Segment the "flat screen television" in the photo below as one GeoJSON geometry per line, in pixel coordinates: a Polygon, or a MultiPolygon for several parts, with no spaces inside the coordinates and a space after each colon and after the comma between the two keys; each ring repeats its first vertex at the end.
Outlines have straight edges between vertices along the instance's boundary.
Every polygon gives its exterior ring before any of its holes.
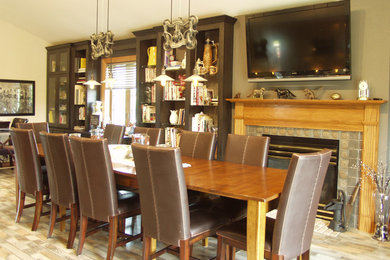
{"type": "Polygon", "coordinates": [[[350,6],[349,0],[307,6],[246,16],[246,31],[248,76],[249,82],[268,81],[339,80],[351,79],[350,6]]]}

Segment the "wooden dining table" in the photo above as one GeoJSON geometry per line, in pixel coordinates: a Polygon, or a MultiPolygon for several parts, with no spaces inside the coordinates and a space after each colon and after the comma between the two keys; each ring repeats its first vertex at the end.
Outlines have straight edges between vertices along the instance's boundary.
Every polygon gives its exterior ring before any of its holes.
{"type": "MultiPolygon", "coordinates": [[[[266,214],[268,210],[268,203],[273,200],[279,197],[282,191],[287,172],[286,170],[232,163],[221,161],[200,159],[182,156],[186,184],[188,189],[221,196],[247,201],[247,259],[252,260],[264,259],[265,234],[266,226],[266,214]]],[[[117,185],[125,186],[131,188],[138,188],[135,168],[130,159],[120,159],[112,157],[113,168],[117,185]]],[[[42,146],[38,144],[39,155],[44,156],[42,146]]]]}
{"type": "MultiPolygon", "coordinates": [[[[182,162],[191,166],[184,168],[186,184],[188,189],[202,192],[210,194],[223,196],[247,201],[248,205],[247,210],[247,259],[264,259],[266,216],[268,209],[268,203],[278,197],[282,191],[287,171],[285,170],[239,164],[221,161],[200,159],[182,156],[182,162]]],[[[129,187],[137,188],[137,183],[135,167],[131,165],[118,162],[113,162],[113,166],[117,184],[129,187]]]]}

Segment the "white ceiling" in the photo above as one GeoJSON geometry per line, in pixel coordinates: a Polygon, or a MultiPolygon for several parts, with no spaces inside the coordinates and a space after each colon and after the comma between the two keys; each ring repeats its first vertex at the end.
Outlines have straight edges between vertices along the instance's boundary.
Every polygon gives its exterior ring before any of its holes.
{"type": "MultiPolygon", "coordinates": [[[[51,44],[56,44],[89,39],[90,35],[96,31],[96,0],[0,0],[0,19],[35,35],[51,44]]],[[[114,39],[125,39],[133,36],[131,32],[152,27],[161,24],[164,19],[170,18],[170,0],[110,0],[110,29],[115,35],[114,39]]],[[[338,0],[192,0],[190,13],[202,18],[225,14],[233,16],[287,8],[309,4],[314,4],[338,0]]],[[[188,11],[188,0],[173,0],[173,19],[179,16],[187,17],[188,11]]],[[[104,22],[99,31],[106,31],[107,0],[99,0],[99,23],[104,22]]]]}

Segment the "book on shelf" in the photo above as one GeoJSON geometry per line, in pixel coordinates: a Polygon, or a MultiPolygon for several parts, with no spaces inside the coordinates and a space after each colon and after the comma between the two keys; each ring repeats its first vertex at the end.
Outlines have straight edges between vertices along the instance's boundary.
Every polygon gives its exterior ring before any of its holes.
{"type": "Polygon", "coordinates": [[[85,107],[83,106],[81,107],[79,107],[78,116],[79,120],[85,120],[85,107]]]}
{"type": "Polygon", "coordinates": [[[173,147],[178,147],[179,145],[180,140],[180,136],[181,136],[178,129],[173,127],[166,127],[165,130],[165,144],[170,146],[173,147]]]}
{"type": "Polygon", "coordinates": [[[169,81],[170,82],[166,82],[166,84],[164,87],[164,100],[168,101],[171,100],[184,100],[184,86],[180,85],[175,82],[169,81]]]}
{"type": "Polygon", "coordinates": [[[75,60],[75,72],[80,73],[85,73],[86,71],[86,58],[84,58],[76,57],[75,60]]]}
{"type": "Polygon", "coordinates": [[[213,119],[209,116],[207,114],[203,114],[203,112],[202,112],[195,114],[192,118],[192,131],[197,132],[210,132],[212,131],[213,123],[213,119]]]}
{"type": "Polygon", "coordinates": [[[84,105],[85,103],[85,86],[83,85],[75,85],[74,98],[74,104],[77,105],[84,105]]]}
{"type": "Polygon", "coordinates": [[[201,105],[199,106],[208,105],[213,105],[216,103],[212,101],[214,97],[214,93],[213,89],[211,89],[207,88],[207,86],[200,83],[198,84],[200,85],[194,86],[191,83],[191,100],[190,104],[194,106],[196,106],[201,105]]]}
{"type": "Polygon", "coordinates": [[[153,82],[153,79],[156,78],[156,67],[146,67],[145,70],[145,82],[153,82]]]}
{"type": "Polygon", "coordinates": [[[151,106],[146,104],[142,104],[144,105],[141,105],[142,111],[142,122],[147,123],[154,123],[156,118],[156,108],[155,106],[151,106]]]}

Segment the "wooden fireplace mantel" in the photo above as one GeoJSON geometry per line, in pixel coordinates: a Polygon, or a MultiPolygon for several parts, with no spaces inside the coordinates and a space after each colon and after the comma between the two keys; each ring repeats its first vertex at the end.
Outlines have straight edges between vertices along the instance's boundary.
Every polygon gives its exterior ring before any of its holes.
{"type": "MultiPolygon", "coordinates": [[[[303,100],[281,99],[226,99],[235,104],[234,123],[234,134],[246,134],[246,126],[252,125],[257,126],[283,127],[292,128],[318,129],[348,131],[358,131],[363,133],[362,161],[366,164],[375,167],[377,166],[378,154],[380,105],[388,101],[380,100],[381,101],[373,100],[364,101],[358,100],[303,100]]],[[[359,229],[368,232],[374,232],[375,205],[373,197],[375,186],[370,181],[363,181],[360,192],[359,215],[359,229]]]]}

